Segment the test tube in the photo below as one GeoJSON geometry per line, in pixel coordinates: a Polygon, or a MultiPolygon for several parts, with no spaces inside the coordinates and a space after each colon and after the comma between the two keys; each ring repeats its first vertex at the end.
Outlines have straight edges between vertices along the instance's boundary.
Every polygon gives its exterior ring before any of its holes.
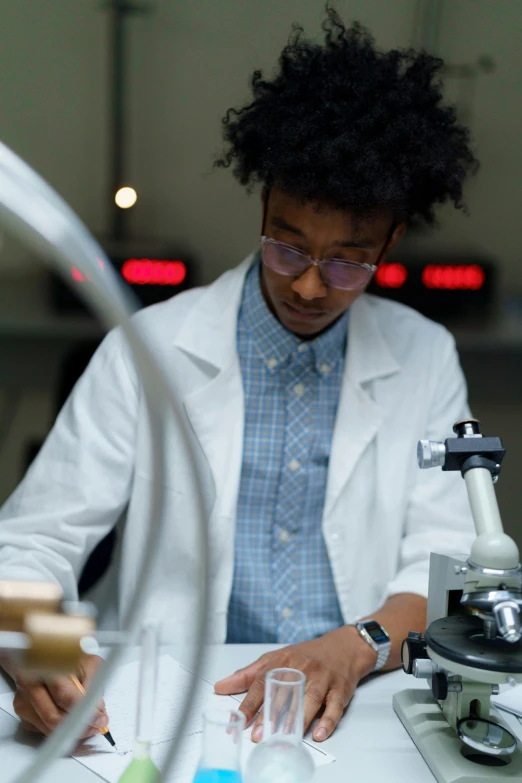
{"type": "Polygon", "coordinates": [[[143,627],[141,637],[141,651],[137,707],[136,730],[136,736],[134,754],[134,758],[149,758],[151,745],[154,734],[154,718],[157,682],[158,648],[158,629],[157,624],[148,621],[143,627]]]}
{"type": "Polygon", "coordinates": [[[149,622],[142,627],[137,706],[135,741],[131,760],[127,768],[119,779],[118,783],[157,783],[159,776],[159,772],[152,760],[150,755],[154,732],[154,719],[157,677],[158,630],[157,625],[149,622]]]}

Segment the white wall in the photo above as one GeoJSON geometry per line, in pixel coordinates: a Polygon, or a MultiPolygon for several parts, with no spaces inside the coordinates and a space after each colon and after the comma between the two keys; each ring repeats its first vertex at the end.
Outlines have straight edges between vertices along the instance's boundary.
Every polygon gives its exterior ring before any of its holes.
{"type": "MultiPolygon", "coordinates": [[[[474,64],[481,55],[489,55],[495,62],[494,73],[480,75],[471,88],[472,93],[470,126],[482,169],[467,189],[467,201],[470,207],[470,218],[446,207],[441,214],[443,230],[426,240],[423,245],[470,249],[486,253],[498,262],[502,275],[503,292],[522,294],[522,235],[520,229],[520,205],[522,201],[522,53],[521,45],[522,9],[521,0],[443,0],[439,41],[439,53],[449,65],[474,64]]],[[[456,100],[465,87],[463,82],[449,76],[446,85],[450,100],[456,100]]]]}
{"type": "MultiPolygon", "coordinates": [[[[220,120],[227,108],[248,99],[248,79],[254,67],[272,68],[294,21],[299,20],[312,35],[317,34],[323,14],[324,0],[200,0],[194,1],[156,0],[157,10],[149,17],[129,20],[130,157],[129,172],[141,196],[131,218],[134,232],[176,238],[202,258],[205,278],[210,279],[246,254],[256,240],[259,228],[257,197],[248,198],[227,171],[211,173],[212,160],[220,147],[220,120]]],[[[0,136],[49,180],[95,232],[104,230],[106,215],[106,51],[108,19],[97,0],[0,0],[0,136]]],[[[372,28],[382,46],[405,45],[411,40],[415,0],[344,0],[336,4],[346,19],[357,18],[372,28]]],[[[0,273],[24,268],[29,254],[10,241],[0,256],[0,273]]]]}
{"type": "MultiPolygon", "coordinates": [[[[220,148],[220,120],[226,109],[248,99],[248,77],[256,66],[271,70],[293,22],[299,20],[312,35],[318,34],[324,6],[324,0],[193,0],[156,0],[157,9],[151,16],[130,19],[129,89],[130,134],[129,174],[141,195],[132,215],[133,232],[177,239],[201,259],[207,281],[247,253],[255,242],[259,227],[257,196],[247,197],[228,172],[211,172],[213,158],[220,148]]],[[[95,232],[103,231],[107,214],[106,151],[106,49],[108,19],[97,0],[0,0],[0,136],[51,181],[95,232]]],[[[519,271],[520,238],[518,209],[522,196],[522,108],[520,104],[522,77],[519,31],[522,27],[522,1],[508,0],[443,0],[439,41],[441,54],[452,63],[470,63],[485,53],[496,60],[496,71],[477,80],[472,108],[472,128],[483,170],[468,190],[471,218],[444,210],[442,232],[421,241],[421,245],[481,250],[494,255],[503,270],[505,288],[521,287],[519,271]]],[[[417,4],[414,0],[338,0],[337,6],[346,20],[358,19],[372,29],[381,47],[404,46],[416,40],[417,4]]],[[[10,241],[0,256],[0,272],[23,269],[29,255],[10,241]]],[[[448,95],[457,96],[457,82],[448,80],[448,95]]]]}
{"type": "MultiPolygon", "coordinates": [[[[272,68],[293,21],[300,20],[311,34],[317,34],[323,14],[323,0],[191,0],[156,0],[157,9],[151,16],[130,20],[130,175],[141,196],[132,216],[133,231],[175,238],[200,256],[207,281],[245,254],[257,239],[259,216],[256,197],[247,198],[228,172],[211,172],[211,163],[220,146],[220,119],[229,106],[241,104],[248,96],[247,80],[254,67],[272,68]]],[[[97,0],[0,0],[0,136],[51,181],[95,232],[104,230],[106,217],[106,34],[108,21],[97,0]]],[[[520,101],[522,78],[519,32],[522,27],[522,2],[513,0],[443,0],[439,51],[453,63],[473,62],[482,53],[495,58],[497,68],[494,74],[481,76],[475,86],[472,126],[483,170],[468,191],[471,219],[444,210],[442,232],[424,241],[423,245],[482,250],[496,257],[503,271],[505,288],[520,287],[518,210],[522,195],[522,109],[520,101]]],[[[336,4],[346,20],[359,19],[373,30],[380,46],[405,46],[415,39],[416,0],[339,0],[336,4]]],[[[0,255],[0,272],[21,270],[29,261],[27,252],[9,242],[0,255]]],[[[448,93],[456,96],[456,83],[449,80],[448,93]]]]}
{"type": "MultiPolygon", "coordinates": [[[[104,206],[102,202],[105,160],[105,114],[104,110],[106,45],[105,40],[106,21],[96,0],[15,0],[0,0],[0,137],[42,174],[73,206],[92,229],[97,231],[103,228],[104,206]]],[[[7,238],[0,260],[0,272],[19,269],[29,264],[27,251],[7,238]]]]}

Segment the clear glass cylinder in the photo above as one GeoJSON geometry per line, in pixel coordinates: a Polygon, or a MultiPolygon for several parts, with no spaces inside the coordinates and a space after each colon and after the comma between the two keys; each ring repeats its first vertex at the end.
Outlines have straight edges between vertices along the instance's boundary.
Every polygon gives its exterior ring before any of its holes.
{"type": "Polygon", "coordinates": [[[193,783],[241,783],[241,748],[242,734],[245,727],[245,716],[241,712],[225,708],[210,708],[205,711],[203,718],[203,740],[202,751],[197,771],[193,783]]]}
{"type": "Polygon", "coordinates": [[[304,701],[306,676],[298,670],[285,668],[273,670],[267,673],[265,681],[265,694],[263,716],[263,739],[250,754],[245,771],[245,783],[307,783],[312,779],[315,769],[314,763],[310,754],[303,742],[304,722],[304,701]]]}
{"type": "Polygon", "coordinates": [[[143,625],[141,635],[140,663],[137,708],[136,725],[136,744],[135,753],[139,752],[137,748],[145,746],[150,747],[154,734],[154,719],[157,683],[158,653],[158,626],[154,623],[150,622],[143,625]]]}
{"type": "Polygon", "coordinates": [[[281,668],[267,672],[265,686],[263,737],[263,741],[268,741],[277,736],[282,736],[286,741],[301,742],[303,737],[304,719],[304,709],[305,675],[298,670],[286,668],[281,668]]]}

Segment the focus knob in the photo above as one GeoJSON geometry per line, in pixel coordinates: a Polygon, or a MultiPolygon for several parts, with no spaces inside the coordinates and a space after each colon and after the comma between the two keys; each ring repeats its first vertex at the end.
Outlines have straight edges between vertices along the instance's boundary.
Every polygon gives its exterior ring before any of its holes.
{"type": "Polygon", "coordinates": [[[402,641],[401,654],[402,666],[405,673],[409,674],[413,674],[413,664],[415,660],[429,658],[426,649],[426,643],[421,634],[417,632],[409,632],[408,637],[402,641]]]}
{"type": "Polygon", "coordinates": [[[419,440],[417,448],[417,458],[418,464],[421,469],[426,469],[434,467],[441,467],[444,465],[446,453],[446,448],[444,443],[427,440],[419,440]]]}

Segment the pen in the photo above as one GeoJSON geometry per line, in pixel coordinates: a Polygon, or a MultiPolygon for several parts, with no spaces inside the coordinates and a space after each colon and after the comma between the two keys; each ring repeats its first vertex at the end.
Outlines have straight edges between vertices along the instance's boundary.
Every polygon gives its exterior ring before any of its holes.
{"type": "MultiPolygon", "coordinates": [[[[115,747],[116,744],[109,730],[108,726],[98,729],[103,736],[107,739],[111,746],[115,747]]],[[[81,693],[85,695],[86,692],[83,686],[76,676],[70,674],[70,678],[74,685],[79,689],[81,693]]]]}

